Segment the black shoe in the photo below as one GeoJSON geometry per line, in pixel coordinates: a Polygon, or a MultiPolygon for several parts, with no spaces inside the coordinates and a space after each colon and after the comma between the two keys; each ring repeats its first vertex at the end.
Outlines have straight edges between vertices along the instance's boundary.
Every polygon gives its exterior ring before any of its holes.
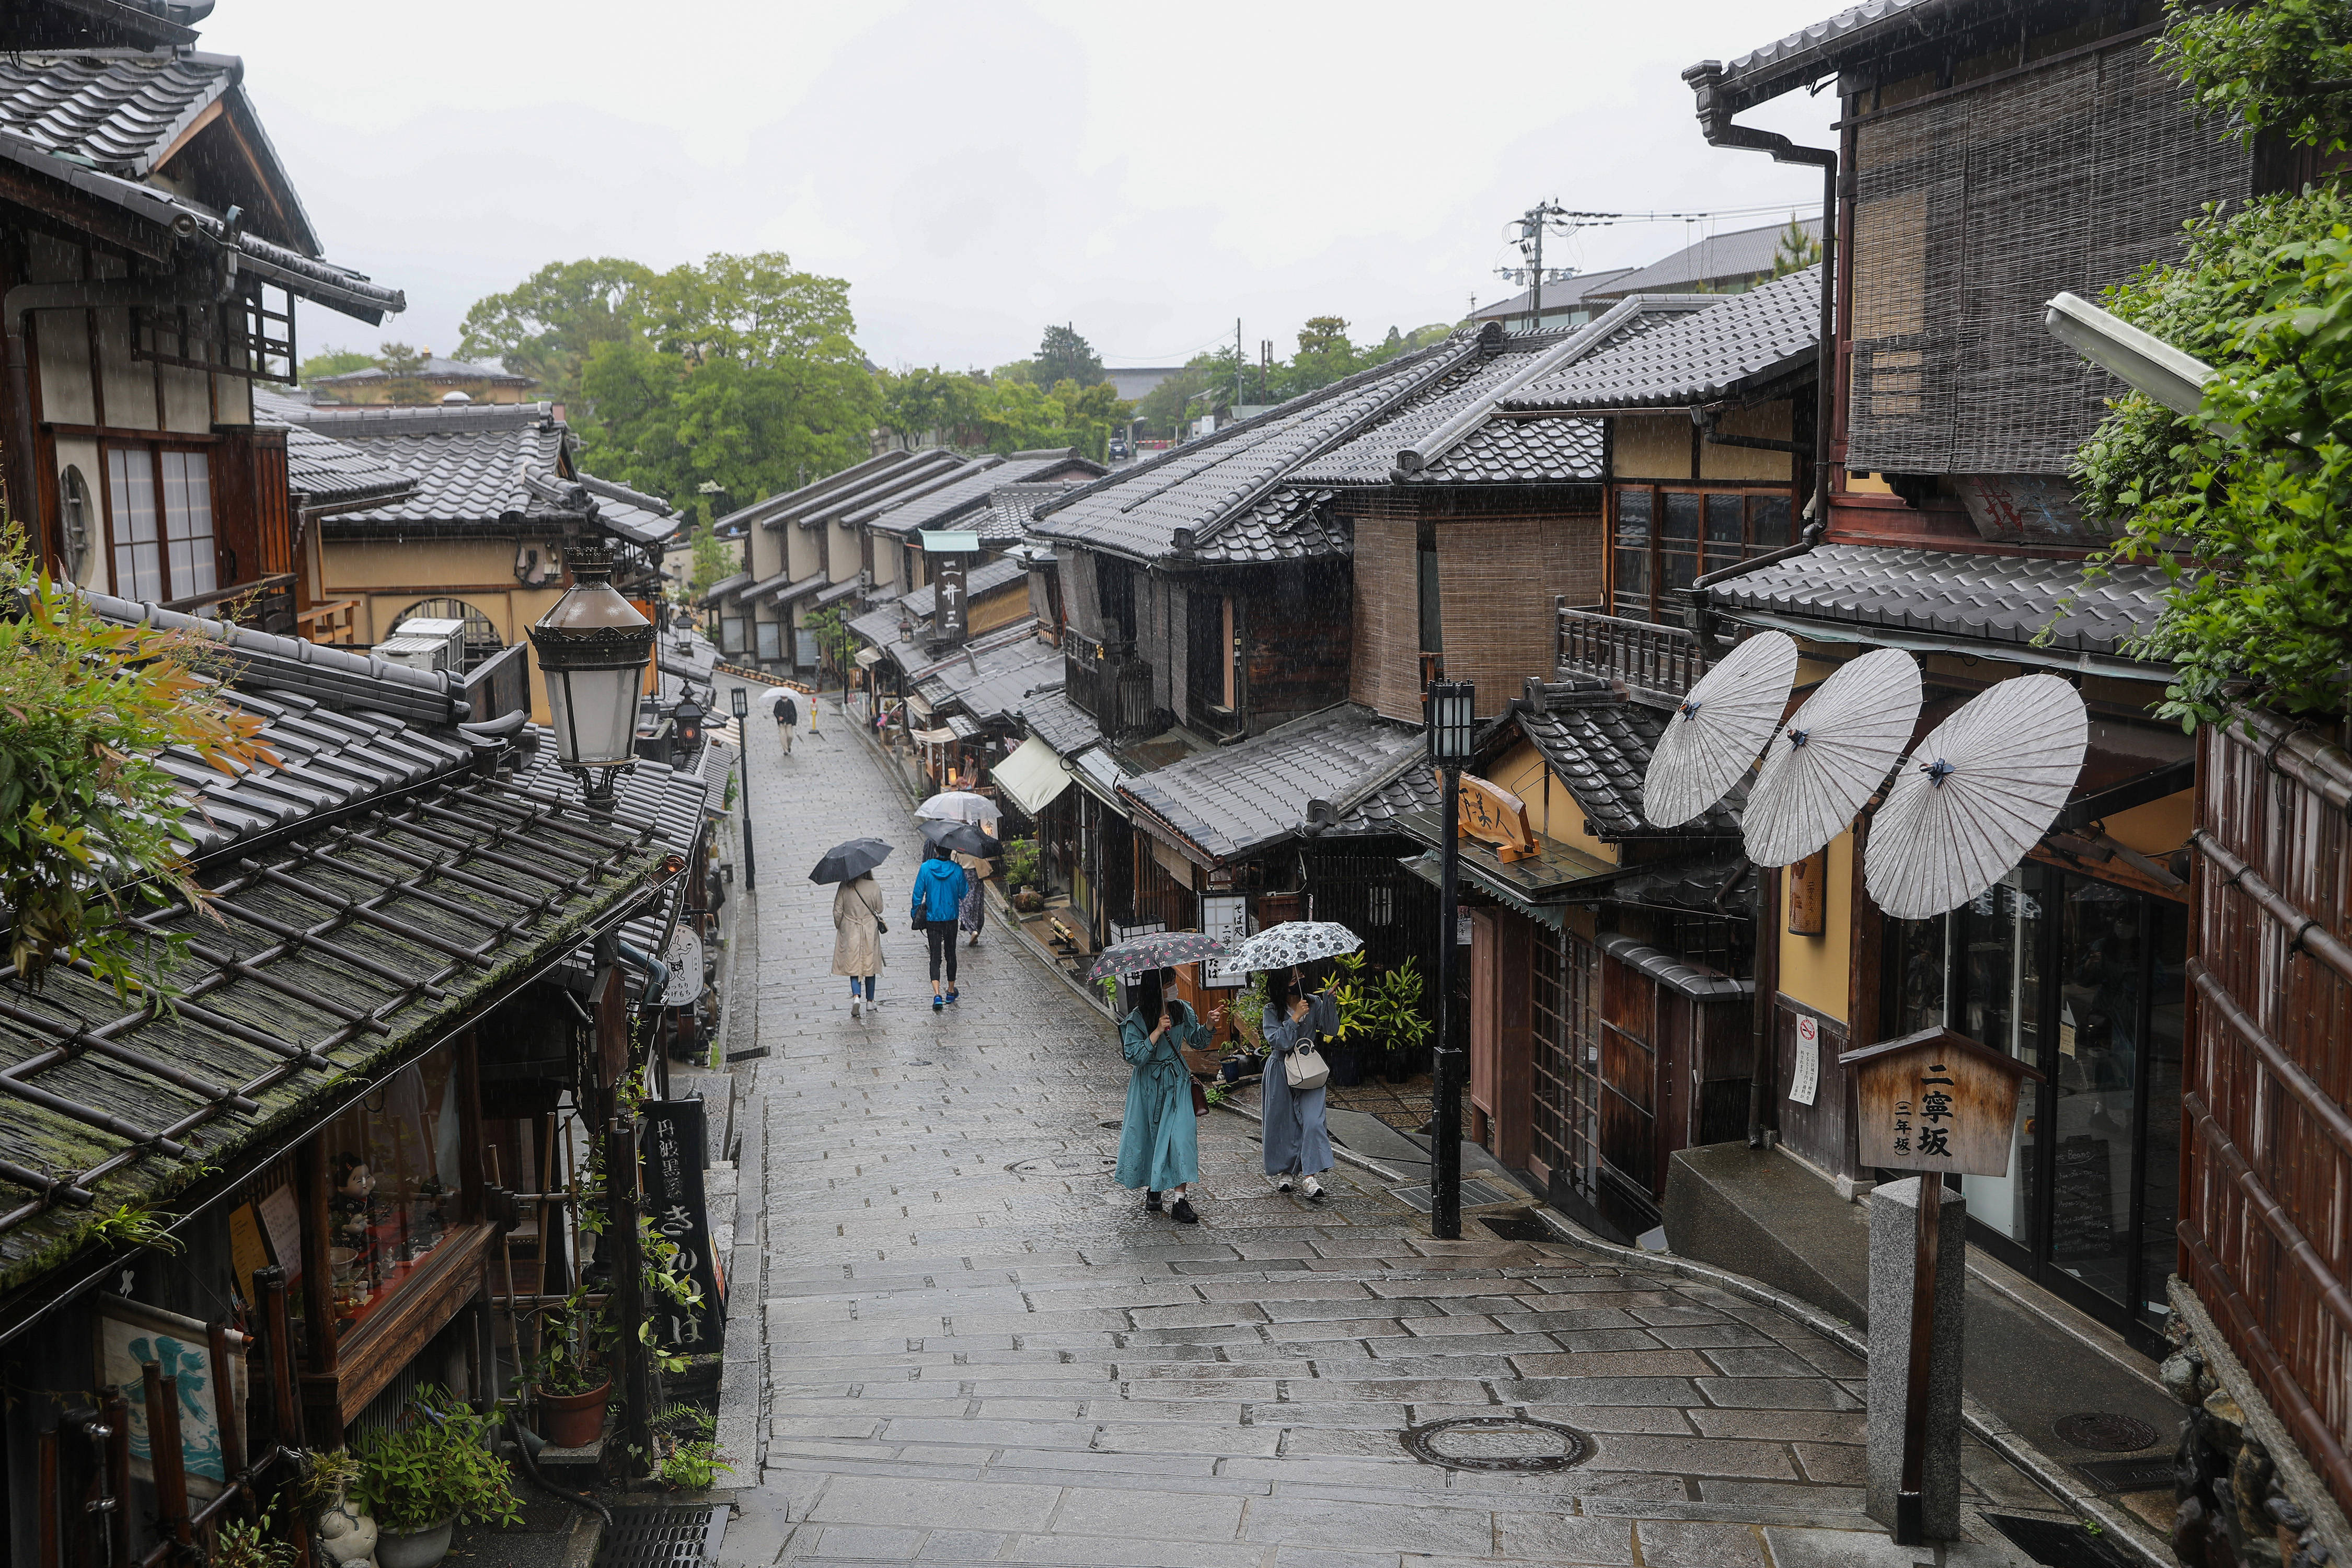
{"type": "Polygon", "coordinates": [[[1145,1206],[1148,1212],[1160,1212],[1163,1206],[1160,1195],[1157,1191],[1147,1191],[1145,1206]]]}
{"type": "Polygon", "coordinates": [[[1180,1224],[1197,1224],[1200,1218],[1189,1202],[1189,1198],[1180,1197],[1169,1211],[1172,1218],[1180,1224]]]}

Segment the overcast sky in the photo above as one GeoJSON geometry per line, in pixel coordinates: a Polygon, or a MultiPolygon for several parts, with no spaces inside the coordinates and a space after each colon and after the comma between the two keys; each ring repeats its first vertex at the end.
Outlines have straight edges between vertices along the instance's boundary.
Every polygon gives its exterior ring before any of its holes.
{"type": "MultiPolygon", "coordinates": [[[[549,5],[415,0],[390,8],[303,0],[220,0],[201,47],[245,57],[247,86],[333,259],[405,289],[411,309],[380,331],[305,307],[304,348],[373,347],[384,337],[449,353],[467,306],[554,259],[618,254],[663,268],[719,250],[782,249],[799,266],[849,279],[862,347],[879,364],[992,365],[1031,353],[1045,322],[1071,321],[1112,364],[1174,363],[1241,331],[1252,357],[1267,337],[1286,355],[1306,317],[1339,313],[1359,341],[1462,315],[1517,290],[1494,269],[1517,261],[1505,224],[1536,200],[1607,211],[1819,208],[1819,173],[1703,143],[1679,70],[1699,58],[1736,56],[1837,10],[1832,0],[1693,0],[1660,9],[1593,0],[1526,4],[1191,0],[1180,5],[1102,5],[1096,0],[699,0],[549,5]]],[[[1710,226],[1668,221],[1591,228],[1549,247],[1545,261],[1590,268],[1656,260],[1710,226]]],[[[1746,121],[1824,142],[1835,100],[1796,93],[1746,121]]],[[[1774,219],[1717,218],[1723,231],[1774,219]]]]}

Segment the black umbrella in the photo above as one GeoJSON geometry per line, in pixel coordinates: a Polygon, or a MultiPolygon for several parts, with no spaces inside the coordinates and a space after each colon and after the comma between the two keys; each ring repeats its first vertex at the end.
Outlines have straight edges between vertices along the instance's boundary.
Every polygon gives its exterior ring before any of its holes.
{"type": "Polygon", "coordinates": [[[929,820],[920,825],[922,834],[927,842],[978,858],[992,858],[1002,852],[999,840],[990,837],[978,826],[953,820],[929,820]]]}
{"type": "Polygon", "coordinates": [[[869,874],[892,854],[893,847],[880,838],[866,837],[845,842],[827,851],[810,874],[810,881],[821,884],[844,882],[869,874]]]}

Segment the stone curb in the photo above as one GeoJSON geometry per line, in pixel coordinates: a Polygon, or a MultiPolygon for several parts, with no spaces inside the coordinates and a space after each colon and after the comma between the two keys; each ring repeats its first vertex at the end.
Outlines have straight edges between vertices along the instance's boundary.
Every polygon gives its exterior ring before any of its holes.
{"type": "MultiPolygon", "coordinates": [[[[1968,1429],[2108,1539],[2122,1545],[2148,1568],[2177,1568],[2168,1545],[2138,1518],[2084,1490],[2064,1465],[2047,1455],[1972,1396],[1963,1395],[1963,1420],[1968,1429]]],[[[1735,1273],[1667,1253],[1651,1253],[1605,1241],[1549,1206],[1538,1204],[1533,1212],[1567,1243],[1644,1270],[1670,1270],[1785,1313],[1867,1363],[1868,1342],[1846,1322],[1797,1299],[1735,1273]]]]}

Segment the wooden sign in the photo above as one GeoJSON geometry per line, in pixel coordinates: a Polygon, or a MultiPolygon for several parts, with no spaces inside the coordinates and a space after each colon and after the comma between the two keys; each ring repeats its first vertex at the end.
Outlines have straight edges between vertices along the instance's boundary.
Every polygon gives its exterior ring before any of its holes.
{"type": "Polygon", "coordinates": [[[2022,1062],[1947,1028],[1939,1027],[1844,1053],[1839,1060],[1855,1069],[1858,1110],[1857,1155],[1861,1165],[1928,1173],[2000,1176],[2009,1173],[2021,1082],[2045,1076],[2022,1062]]]}
{"type": "Polygon", "coordinates": [[[946,642],[961,642],[969,633],[966,557],[959,553],[940,556],[933,563],[934,605],[933,640],[946,642]]]}
{"type": "Polygon", "coordinates": [[[1461,831],[1494,847],[1497,858],[1507,863],[1537,856],[1538,849],[1523,800],[1485,779],[1465,773],[1460,778],[1459,801],[1461,831]]]}
{"type": "Polygon", "coordinates": [[[1828,899],[1826,887],[1827,848],[1792,864],[1787,868],[1789,892],[1787,931],[1789,934],[1818,936],[1825,933],[1828,899]]]}
{"type": "Polygon", "coordinates": [[[715,1256],[705,1196],[703,1163],[707,1155],[705,1105],[698,1098],[677,1100],[646,1100],[640,1107],[645,1212],[657,1232],[680,1249],[673,1268],[689,1277],[701,1292],[699,1302],[681,1307],[662,1296],[656,1309],[656,1333],[663,1349],[677,1353],[718,1353],[725,1322],[724,1267],[715,1256]]]}

